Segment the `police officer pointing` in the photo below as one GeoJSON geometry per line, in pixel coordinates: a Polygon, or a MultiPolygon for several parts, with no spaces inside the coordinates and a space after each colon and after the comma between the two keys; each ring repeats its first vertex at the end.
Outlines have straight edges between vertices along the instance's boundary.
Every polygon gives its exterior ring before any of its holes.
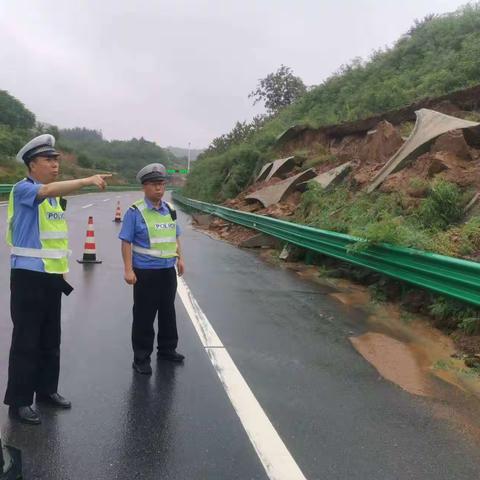
{"type": "Polygon", "coordinates": [[[155,333],[154,328],[155,318],[158,312],[157,358],[180,363],[184,360],[184,356],[176,351],[178,337],[174,302],[177,286],[175,265],[177,264],[179,277],[184,273],[184,264],[179,239],[180,232],[176,219],[176,213],[173,207],[162,199],[165,192],[166,170],[162,164],[154,163],[146,166],[137,173],[137,180],[143,185],[144,198],[134,203],[125,213],[122,227],[119,237],[122,241],[121,249],[124,266],[124,277],[126,282],[133,286],[134,303],[133,308],[132,343],[134,356],[133,367],[136,372],[148,375],[152,373],[150,358],[153,350],[155,333]]]}
{"type": "Polygon", "coordinates": [[[104,178],[111,175],[99,175],[75,180],[55,181],[59,172],[59,153],[54,149],[55,141],[53,135],[43,134],[28,142],[17,154],[17,160],[26,164],[28,171],[27,177],[14,185],[9,197],[8,210],[7,242],[11,248],[11,315],[13,323],[13,330],[9,360],[8,383],[5,399],[11,417],[28,424],[41,424],[40,415],[31,406],[36,392],[36,403],[46,403],[59,408],[70,408],[72,404],[57,392],[60,365],[61,309],[61,292],[68,295],[72,289],[64,279],[64,274],[68,272],[68,230],[65,214],[66,200],[59,198],[91,184],[103,190],[106,185],[104,178]]]}

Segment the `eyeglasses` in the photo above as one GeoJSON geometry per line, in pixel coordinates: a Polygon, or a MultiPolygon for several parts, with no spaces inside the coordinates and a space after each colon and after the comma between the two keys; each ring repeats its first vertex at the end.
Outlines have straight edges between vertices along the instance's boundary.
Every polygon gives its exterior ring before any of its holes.
{"type": "Polygon", "coordinates": [[[166,184],[166,182],[164,181],[148,181],[143,183],[145,184],[143,185],[158,186],[165,186],[166,184]]]}

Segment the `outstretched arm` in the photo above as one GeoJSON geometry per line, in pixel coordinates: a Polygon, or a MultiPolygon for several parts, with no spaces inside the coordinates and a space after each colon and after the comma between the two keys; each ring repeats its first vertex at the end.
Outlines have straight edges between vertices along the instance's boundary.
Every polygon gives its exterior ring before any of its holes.
{"type": "Polygon", "coordinates": [[[97,186],[100,190],[104,190],[106,186],[105,178],[111,177],[111,174],[100,174],[98,175],[94,175],[90,177],[79,179],[54,182],[42,185],[37,194],[37,198],[42,198],[62,196],[67,195],[87,186],[97,186]]]}

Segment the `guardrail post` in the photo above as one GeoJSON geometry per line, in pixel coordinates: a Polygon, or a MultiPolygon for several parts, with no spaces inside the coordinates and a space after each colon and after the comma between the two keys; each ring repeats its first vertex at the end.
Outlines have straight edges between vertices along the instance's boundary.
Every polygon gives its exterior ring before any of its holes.
{"type": "Polygon", "coordinates": [[[307,265],[313,265],[314,261],[314,255],[313,251],[309,250],[307,250],[305,254],[305,258],[304,263],[307,265]]]}
{"type": "Polygon", "coordinates": [[[7,446],[3,446],[2,441],[0,435],[0,480],[17,480],[22,479],[22,468],[21,453],[18,449],[11,447],[7,446]]]}

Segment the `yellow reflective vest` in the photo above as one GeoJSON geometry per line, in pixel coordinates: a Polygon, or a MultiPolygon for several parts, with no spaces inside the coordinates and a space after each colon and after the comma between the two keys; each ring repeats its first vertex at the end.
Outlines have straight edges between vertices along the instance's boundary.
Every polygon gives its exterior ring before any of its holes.
{"type": "Polygon", "coordinates": [[[14,195],[15,185],[10,192],[7,215],[7,226],[6,239],[7,243],[11,248],[11,254],[24,257],[39,258],[43,261],[45,272],[61,274],[69,272],[68,261],[69,252],[68,247],[68,227],[65,217],[65,213],[61,207],[60,202],[60,198],[56,198],[56,203],[53,207],[47,198],[38,205],[39,233],[41,248],[29,248],[17,246],[13,244],[13,239],[12,230],[15,213],[14,202],[14,195]]]}
{"type": "Polygon", "coordinates": [[[139,210],[147,226],[150,245],[150,248],[145,248],[135,245],[132,246],[133,251],[139,253],[159,258],[172,258],[177,256],[176,222],[172,217],[170,213],[164,215],[153,209],[148,208],[143,199],[134,203],[133,207],[139,210]]]}

